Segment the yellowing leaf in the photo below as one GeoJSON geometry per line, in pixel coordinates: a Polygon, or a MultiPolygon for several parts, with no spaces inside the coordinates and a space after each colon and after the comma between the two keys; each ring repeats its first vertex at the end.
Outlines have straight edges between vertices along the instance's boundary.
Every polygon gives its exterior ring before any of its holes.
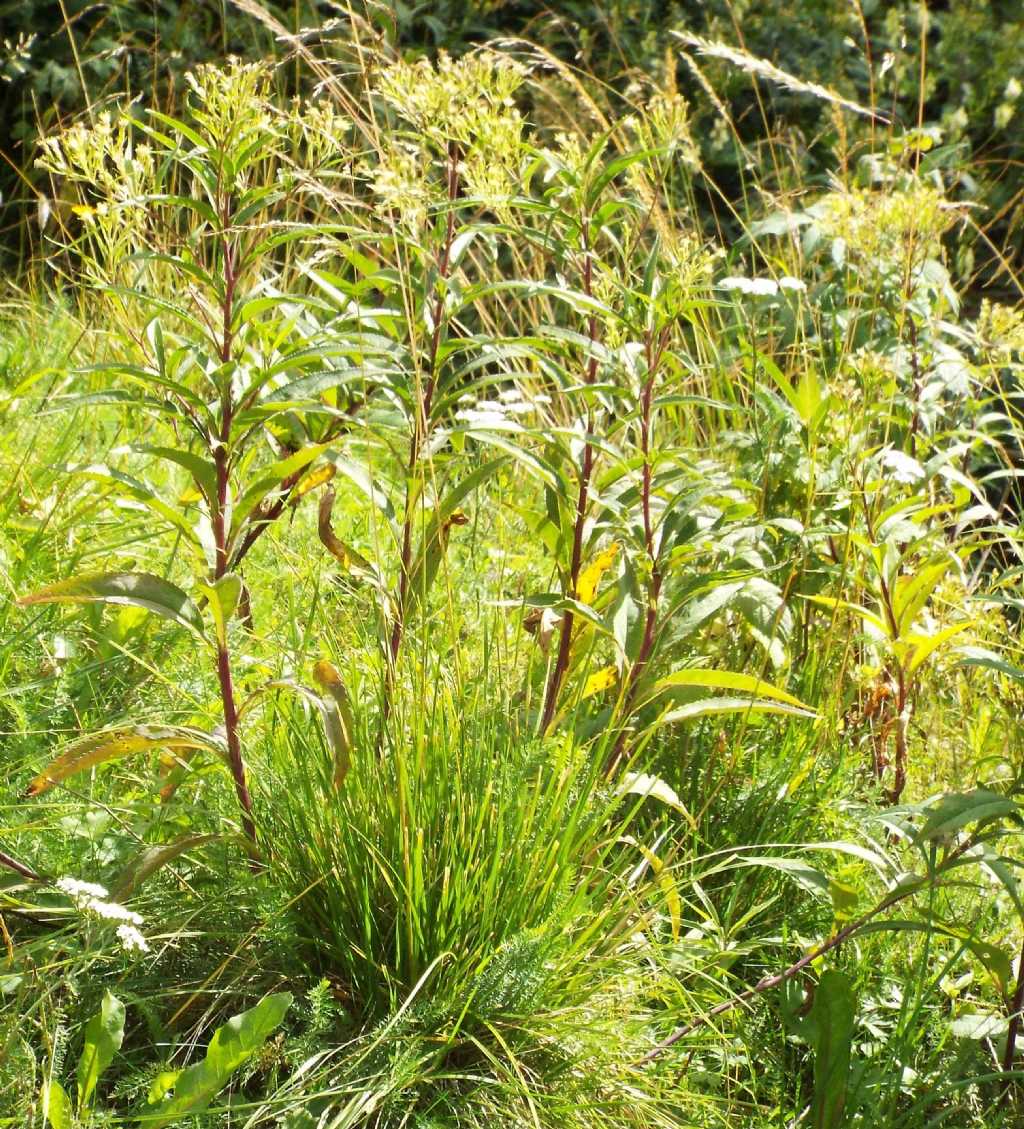
{"type": "Polygon", "coordinates": [[[615,560],[619,549],[618,543],[613,542],[596,557],[582,572],[577,583],[576,598],[583,603],[592,604],[594,598],[601,579],[603,575],[615,560]]]}
{"type": "Polygon", "coordinates": [[[670,918],[673,940],[678,941],[681,929],[682,909],[682,903],[678,890],[670,872],[654,852],[642,844],[638,843],[637,847],[650,865],[656,881],[664,899],[670,918]]]}
{"type": "Polygon", "coordinates": [[[608,666],[591,674],[587,679],[582,690],[581,698],[585,699],[605,690],[615,684],[617,680],[617,672],[615,666],[608,666]]]}
{"type": "Polygon", "coordinates": [[[336,789],[341,787],[350,767],[354,724],[349,697],[339,673],[332,663],[323,659],[314,665],[313,677],[325,692],[321,708],[326,738],[334,758],[333,784],[336,789]]]}
{"type": "Polygon", "coordinates": [[[337,474],[337,468],[332,464],[325,464],[303,477],[297,485],[293,493],[294,498],[298,498],[328,482],[337,474]]]}
{"type": "Polygon", "coordinates": [[[907,668],[907,673],[912,674],[940,647],[948,640],[963,631],[973,626],[974,620],[966,620],[951,625],[930,636],[910,635],[908,641],[912,647],[907,668]]]}
{"type": "Polygon", "coordinates": [[[197,730],[174,727],[161,728],[141,725],[129,728],[109,730],[90,735],[75,742],[33,779],[25,793],[29,796],[38,795],[73,775],[101,764],[155,748],[188,749],[207,749],[222,752],[212,736],[197,730]]]}

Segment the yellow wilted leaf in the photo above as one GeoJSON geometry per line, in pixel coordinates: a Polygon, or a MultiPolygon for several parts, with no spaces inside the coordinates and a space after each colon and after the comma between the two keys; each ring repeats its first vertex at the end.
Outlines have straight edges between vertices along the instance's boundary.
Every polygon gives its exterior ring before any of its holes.
{"type": "Polygon", "coordinates": [[[348,695],[339,673],[332,663],[326,660],[320,660],[313,667],[314,678],[325,692],[322,712],[326,738],[334,757],[333,783],[335,788],[341,787],[350,767],[353,735],[353,716],[348,695]]]}
{"type": "Polygon", "coordinates": [[[577,586],[576,596],[582,603],[591,604],[603,575],[615,560],[619,549],[618,543],[613,542],[600,553],[584,570],[580,576],[577,586]]]}
{"type": "Polygon", "coordinates": [[[293,497],[297,499],[327,482],[331,481],[337,472],[337,468],[332,464],[325,464],[303,477],[294,490],[293,497]]]}
{"type": "Polygon", "coordinates": [[[585,699],[607,689],[617,682],[617,672],[615,666],[608,666],[595,672],[588,677],[584,685],[581,697],[585,699]]]}
{"type": "Polygon", "coordinates": [[[657,884],[665,900],[666,907],[669,913],[673,939],[678,941],[680,935],[682,914],[682,902],[677,888],[670,871],[659,857],[651,850],[642,844],[637,843],[637,847],[650,865],[657,884]]]}

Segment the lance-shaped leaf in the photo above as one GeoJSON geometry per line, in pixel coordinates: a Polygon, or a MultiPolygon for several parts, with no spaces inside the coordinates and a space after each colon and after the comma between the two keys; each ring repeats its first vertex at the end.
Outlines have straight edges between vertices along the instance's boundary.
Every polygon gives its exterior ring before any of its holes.
{"type": "Polygon", "coordinates": [[[731,713],[740,714],[779,714],[813,718],[816,714],[805,707],[797,707],[785,702],[774,701],[766,699],[722,697],[709,697],[692,702],[666,712],[656,721],[658,725],[667,724],[711,715],[731,713]]]}
{"type": "Polygon", "coordinates": [[[44,1082],[41,1093],[43,1115],[51,1129],[74,1129],[74,1122],[71,1103],[65,1091],[58,1081],[52,1080],[44,1082]]]}
{"type": "Polygon", "coordinates": [[[183,837],[171,843],[145,847],[129,861],[114,883],[110,895],[113,900],[120,902],[158,870],[194,848],[219,839],[218,834],[196,834],[183,837]]]}
{"type": "Polygon", "coordinates": [[[295,480],[300,473],[313,462],[327,449],[327,445],[311,445],[288,457],[273,464],[253,483],[248,487],[235,504],[232,514],[232,533],[237,532],[253,514],[262,501],[289,479],[295,480]]]}
{"type": "Polygon", "coordinates": [[[332,519],[335,494],[333,487],[329,487],[321,497],[318,515],[318,536],[325,547],[346,571],[359,578],[372,580],[379,587],[381,582],[378,571],[373,564],[337,536],[333,528],[332,519]]]}
{"type": "Polygon", "coordinates": [[[856,1014],[856,1002],[852,985],[847,977],[837,970],[831,969],[823,973],[815,991],[814,1002],[810,1017],[814,1033],[814,1092],[811,1123],[815,1129],[839,1129],[843,1126],[856,1014]]]}
{"type": "Polygon", "coordinates": [[[276,679],[263,684],[242,704],[238,715],[243,716],[261,696],[272,690],[279,689],[287,690],[299,697],[319,713],[324,729],[325,739],[333,757],[333,780],[335,788],[341,786],[350,766],[354,726],[349,696],[335,667],[329,661],[323,660],[314,665],[314,677],[325,692],[322,696],[310,687],[293,679],[276,679]]]}
{"type": "Polygon", "coordinates": [[[931,635],[911,634],[907,636],[905,641],[909,649],[909,654],[906,661],[906,669],[909,674],[916,672],[931,655],[951,638],[973,626],[975,621],[971,620],[965,620],[951,625],[931,635]]]}
{"type": "Polygon", "coordinates": [[[162,518],[183,536],[189,545],[198,546],[197,534],[189,521],[179,510],[162,499],[142,481],[122,472],[101,464],[71,469],[73,473],[107,484],[117,497],[145,507],[162,518]]]}
{"type": "Polygon", "coordinates": [[[971,823],[981,824],[1020,813],[1019,805],[1008,797],[984,788],[978,788],[966,793],[945,794],[932,806],[927,809],[927,817],[923,825],[914,836],[915,843],[924,843],[951,839],[958,832],[971,823]]]}
{"type": "Polygon", "coordinates": [[[222,647],[226,644],[227,634],[227,625],[237,608],[242,590],[242,580],[236,573],[226,573],[211,583],[198,585],[197,590],[207,598],[210,611],[214,624],[217,641],[222,647]]]}
{"type": "Polygon", "coordinates": [[[466,498],[508,461],[504,458],[497,458],[482,465],[464,478],[443,497],[423,534],[423,539],[411,566],[407,588],[410,601],[425,599],[435,579],[441,562],[447,549],[448,539],[453,525],[465,525],[469,520],[459,507],[466,498]]]}
{"type": "Polygon", "coordinates": [[[104,994],[99,1012],[92,1016],[86,1025],[84,1046],[77,1065],[78,1110],[80,1115],[89,1102],[100,1077],[110,1064],[123,1042],[125,1019],[125,1008],[123,1003],[107,990],[104,994]]]}
{"type": "Polygon", "coordinates": [[[180,588],[168,581],[153,574],[142,572],[114,572],[92,574],[71,578],[51,585],[19,598],[18,603],[24,605],[47,603],[90,603],[97,602],[140,607],[162,617],[179,623],[203,638],[203,619],[198,607],[180,588]]]}
{"type": "Polygon", "coordinates": [[[736,672],[698,668],[680,670],[657,681],[653,687],[654,694],[685,688],[690,688],[749,693],[758,697],[782,702],[812,714],[812,709],[794,696],[770,683],[750,675],[736,672]]]}
{"type": "Polygon", "coordinates": [[[892,598],[893,610],[901,636],[909,632],[918,616],[921,612],[950,567],[950,561],[943,559],[916,569],[912,574],[897,576],[893,589],[892,598]]]}
{"type": "Polygon", "coordinates": [[[26,795],[31,796],[38,795],[75,774],[112,761],[157,748],[184,749],[207,749],[224,756],[225,750],[212,736],[201,731],[182,727],[153,727],[141,725],[135,727],[111,729],[87,736],[72,743],[30,783],[26,795]]]}
{"type": "Polygon", "coordinates": [[[279,993],[265,998],[255,1007],[232,1018],[215,1032],[203,1060],[181,1072],[174,1081],[174,1095],[151,1114],[141,1115],[138,1123],[152,1129],[162,1129],[188,1115],[203,1111],[226,1084],[234,1072],[261,1047],[280,1024],[292,1001],[291,993],[279,993]]]}

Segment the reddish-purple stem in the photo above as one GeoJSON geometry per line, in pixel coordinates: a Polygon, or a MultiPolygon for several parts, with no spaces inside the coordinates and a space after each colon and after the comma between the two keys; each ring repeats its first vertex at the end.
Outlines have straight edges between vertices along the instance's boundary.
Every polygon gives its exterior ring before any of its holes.
{"type": "MultiPolygon", "coordinates": [[[[592,413],[588,405],[584,441],[584,450],[579,476],[579,485],[574,524],[573,541],[569,572],[564,594],[572,599],[576,596],[582,563],[583,540],[595,454],[589,440],[593,429],[592,413]]],[[[561,618],[559,629],[559,649],[547,683],[541,722],[541,732],[546,733],[553,722],[563,681],[569,666],[574,620],[574,613],[568,608],[561,618]]],[[[598,360],[592,348],[597,345],[598,329],[596,314],[588,318],[588,336],[592,349],[585,373],[585,383],[589,385],[596,381],[598,360]]],[[[582,274],[582,290],[588,297],[592,296],[592,262],[588,224],[583,225],[584,260],[582,274]]]]}

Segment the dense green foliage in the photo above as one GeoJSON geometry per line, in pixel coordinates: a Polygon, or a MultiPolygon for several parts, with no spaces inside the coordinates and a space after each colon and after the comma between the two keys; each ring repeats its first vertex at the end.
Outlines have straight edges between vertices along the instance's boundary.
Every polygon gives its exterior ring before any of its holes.
{"type": "Polygon", "coordinates": [[[1014,264],[1015,57],[993,74],[1019,13],[950,3],[926,27],[918,5],[700,7],[578,4],[556,16],[528,5],[314,12],[93,9],[22,55],[3,113],[45,136],[19,164],[47,212],[17,227],[23,274],[0,318],[0,1126],[573,1127],[974,1127],[1016,1125],[1024,1114],[1019,1029],[1024,1008],[1020,613],[1023,319],[1014,264]],[[24,108],[65,72],[51,118],[24,108]],[[203,62],[226,43],[250,57],[203,62]]]}

